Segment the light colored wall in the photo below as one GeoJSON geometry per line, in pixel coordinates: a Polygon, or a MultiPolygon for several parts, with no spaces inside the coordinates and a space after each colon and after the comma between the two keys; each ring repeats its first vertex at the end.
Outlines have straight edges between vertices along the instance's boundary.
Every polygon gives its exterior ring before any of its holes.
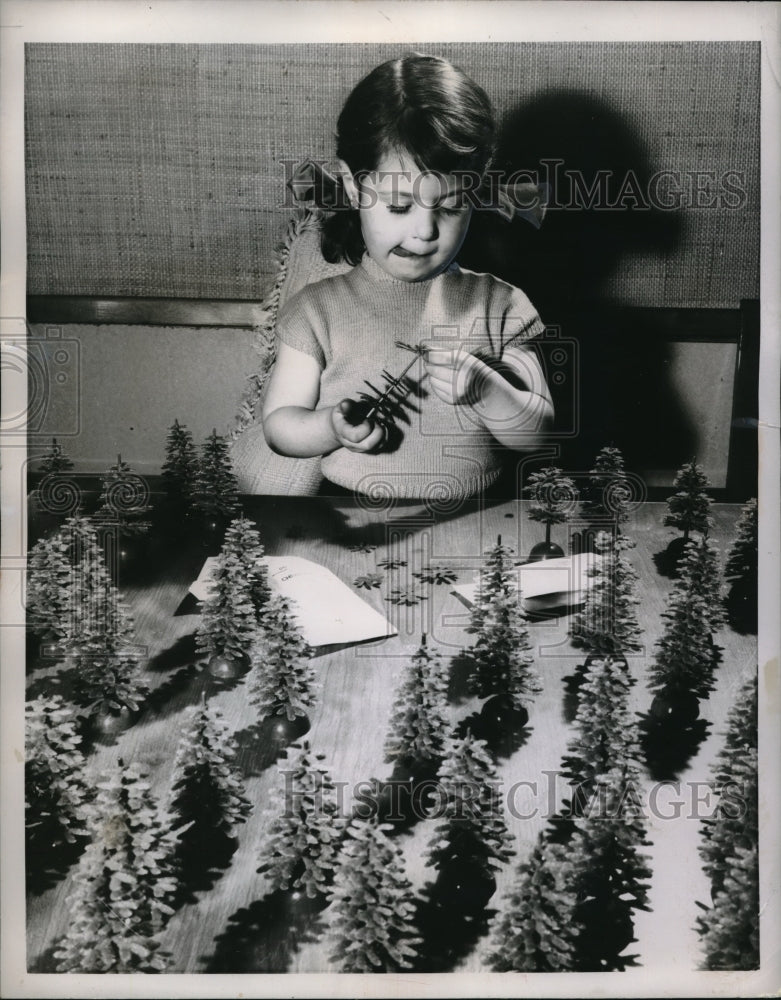
{"type": "Polygon", "coordinates": [[[40,325],[31,327],[35,357],[46,359],[46,381],[31,395],[30,460],[47,451],[52,436],[57,436],[79,472],[100,472],[116,461],[117,452],[140,473],[157,474],[164,458],[166,432],[176,419],[188,426],[198,444],[215,428],[224,435],[236,414],[246,375],[257,368],[257,356],[252,348],[253,334],[251,330],[132,326],[40,325]],[[44,405],[38,408],[35,392],[44,405]]]}

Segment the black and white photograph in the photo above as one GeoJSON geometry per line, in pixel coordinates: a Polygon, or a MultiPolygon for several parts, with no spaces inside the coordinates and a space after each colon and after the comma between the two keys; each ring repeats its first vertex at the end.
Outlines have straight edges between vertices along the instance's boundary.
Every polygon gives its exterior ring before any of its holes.
{"type": "Polygon", "coordinates": [[[779,361],[781,4],[355,1],[2,2],[2,382],[2,987],[5,997],[170,996],[761,996],[779,991],[779,361]]]}

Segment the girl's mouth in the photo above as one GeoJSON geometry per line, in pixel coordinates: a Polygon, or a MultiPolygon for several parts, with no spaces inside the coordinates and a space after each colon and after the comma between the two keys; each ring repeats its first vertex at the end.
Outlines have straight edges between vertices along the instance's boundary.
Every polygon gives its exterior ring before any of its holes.
{"type": "Polygon", "coordinates": [[[395,247],[392,253],[403,258],[418,258],[422,259],[432,255],[433,251],[420,254],[409,251],[399,246],[400,247],[395,247]]]}

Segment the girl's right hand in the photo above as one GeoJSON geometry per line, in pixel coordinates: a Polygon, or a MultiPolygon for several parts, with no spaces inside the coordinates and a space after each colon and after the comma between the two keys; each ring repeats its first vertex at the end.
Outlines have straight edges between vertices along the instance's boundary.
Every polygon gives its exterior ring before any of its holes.
{"type": "Polygon", "coordinates": [[[366,453],[378,450],[384,441],[385,434],[382,426],[373,424],[370,420],[363,419],[359,423],[355,424],[357,406],[361,405],[354,400],[345,399],[331,409],[331,422],[334,433],[341,445],[351,451],[362,453],[366,453]]]}

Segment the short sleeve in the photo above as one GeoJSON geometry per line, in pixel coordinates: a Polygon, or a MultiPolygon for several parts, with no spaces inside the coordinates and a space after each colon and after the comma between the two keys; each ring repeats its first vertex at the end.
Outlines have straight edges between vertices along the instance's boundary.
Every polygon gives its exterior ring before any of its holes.
{"type": "Polygon", "coordinates": [[[292,297],[279,313],[276,330],[279,341],[314,358],[323,370],[325,367],[330,353],[328,349],[328,334],[325,321],[307,288],[292,297]]]}
{"type": "Polygon", "coordinates": [[[541,336],[545,331],[545,326],[536,309],[524,292],[513,286],[507,286],[509,294],[504,313],[501,335],[501,350],[502,354],[509,346],[516,346],[541,336]]]}

